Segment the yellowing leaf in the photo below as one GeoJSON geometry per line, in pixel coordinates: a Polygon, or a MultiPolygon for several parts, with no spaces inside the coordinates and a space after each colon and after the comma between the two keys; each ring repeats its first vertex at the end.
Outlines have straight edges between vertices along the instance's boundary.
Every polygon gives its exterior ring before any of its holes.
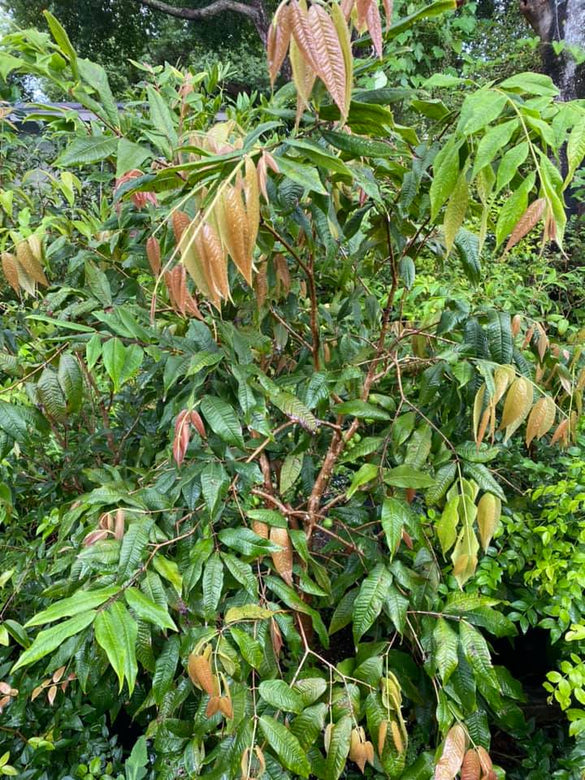
{"type": "Polygon", "coordinates": [[[480,539],[484,552],[486,552],[490,542],[497,527],[501,513],[501,502],[499,498],[491,493],[485,493],[479,501],[477,509],[477,520],[480,539]]]}
{"type": "Polygon", "coordinates": [[[533,397],[533,387],[529,380],[523,377],[519,377],[512,384],[506,396],[502,417],[500,424],[500,429],[506,429],[505,442],[523,421],[527,415],[532,405],[533,397]]]}
{"type": "Polygon", "coordinates": [[[554,423],[556,412],[556,406],[554,401],[551,397],[547,395],[538,400],[531,411],[527,422],[526,433],[526,444],[528,447],[534,438],[539,439],[543,437],[550,429],[554,423]]]}

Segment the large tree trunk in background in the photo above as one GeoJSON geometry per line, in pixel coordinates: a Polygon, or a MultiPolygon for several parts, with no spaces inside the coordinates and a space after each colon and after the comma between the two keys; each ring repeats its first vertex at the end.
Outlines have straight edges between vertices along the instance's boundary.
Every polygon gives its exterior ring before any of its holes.
{"type": "Polygon", "coordinates": [[[577,98],[585,98],[585,64],[578,66],[568,50],[555,55],[552,43],[556,41],[563,41],[569,46],[576,46],[585,49],[585,0],[566,0],[562,3],[557,0],[519,0],[520,8],[526,19],[541,39],[544,70],[554,81],[561,93],[561,99],[565,101],[577,98]]]}

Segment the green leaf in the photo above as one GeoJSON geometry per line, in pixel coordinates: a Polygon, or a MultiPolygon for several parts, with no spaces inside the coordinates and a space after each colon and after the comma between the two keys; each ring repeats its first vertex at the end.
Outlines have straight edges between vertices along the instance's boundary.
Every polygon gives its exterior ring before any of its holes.
{"type": "Polygon", "coordinates": [[[364,463],[355,474],[353,478],[350,486],[347,491],[347,497],[350,498],[363,486],[378,478],[379,472],[379,466],[371,463],[364,463]]]}
{"type": "Polygon", "coordinates": [[[523,141],[506,152],[503,156],[498,166],[496,182],[495,194],[499,193],[502,189],[508,185],[513,178],[518,172],[521,166],[525,161],[528,155],[529,149],[529,145],[527,141],[523,141]]]}
{"type": "Polygon", "coordinates": [[[121,580],[125,581],[135,573],[141,565],[144,553],[148,544],[150,529],[152,525],[152,521],[141,521],[135,520],[130,524],[123,537],[120,552],[118,567],[118,573],[121,580]]]}
{"type": "Polygon", "coordinates": [[[437,524],[437,532],[443,554],[444,556],[455,542],[457,537],[457,529],[459,522],[459,496],[456,496],[447,503],[437,524]]]}
{"type": "Polygon", "coordinates": [[[260,670],[264,661],[264,653],[262,645],[245,631],[234,626],[230,626],[230,634],[235,641],[245,661],[254,669],[260,670]]]}
{"type": "Polygon", "coordinates": [[[342,161],[337,157],[331,154],[322,146],[314,142],[295,138],[286,140],[287,146],[300,150],[309,160],[316,165],[326,168],[328,171],[352,178],[352,173],[350,168],[342,161]]]}
{"type": "Polygon", "coordinates": [[[382,158],[391,157],[395,156],[396,151],[393,146],[382,141],[361,136],[326,130],[321,130],[321,133],[325,140],[334,147],[355,158],[363,157],[382,158]]]}
{"type": "Polygon", "coordinates": [[[161,133],[165,136],[168,142],[172,147],[176,146],[178,141],[173,116],[170,110],[161,95],[151,86],[147,86],[147,95],[149,106],[152,125],[161,133]]]}
{"type": "Polygon", "coordinates": [[[132,376],[138,369],[142,362],[144,354],[142,349],[137,345],[133,344],[128,347],[124,346],[120,339],[115,337],[105,342],[102,348],[102,359],[107,372],[112,380],[114,388],[114,392],[118,392],[121,388],[132,376]]]}
{"type": "Polygon", "coordinates": [[[110,136],[89,136],[85,137],[78,137],[70,144],[66,148],[56,161],[55,165],[65,168],[78,165],[89,165],[106,159],[115,156],[118,144],[118,139],[110,136]]]}
{"type": "Polygon", "coordinates": [[[318,611],[307,605],[299,596],[294,589],[285,584],[280,578],[274,577],[269,575],[263,579],[267,587],[277,595],[287,606],[296,611],[310,616],[314,628],[319,637],[321,644],[325,647],[329,647],[329,639],[326,628],[318,611]]]}
{"type": "Polygon", "coordinates": [[[395,498],[386,498],[383,503],[381,514],[381,524],[385,534],[391,560],[396,552],[402,538],[402,533],[404,526],[409,526],[410,516],[410,510],[408,506],[405,502],[395,498]]]}
{"type": "Polygon", "coordinates": [[[67,416],[66,399],[56,373],[53,369],[47,367],[43,371],[37,383],[37,393],[39,400],[42,404],[46,414],[53,418],[59,422],[63,422],[67,416]]]}
{"type": "Polygon", "coordinates": [[[236,528],[226,528],[221,530],[218,535],[220,542],[244,555],[252,557],[257,557],[275,552],[281,552],[281,547],[258,535],[251,530],[245,527],[240,527],[236,528]]]}
{"type": "Polygon", "coordinates": [[[104,272],[90,262],[85,262],[85,280],[90,292],[103,306],[108,308],[112,306],[112,295],[110,286],[107,277],[104,272]]]}
{"type": "Polygon", "coordinates": [[[74,79],[79,79],[79,71],[77,63],[77,55],[65,30],[59,22],[48,10],[44,10],[43,14],[47,22],[52,35],[62,52],[68,58],[74,79]]]}
{"type": "Polygon", "coordinates": [[[330,739],[326,762],[326,778],[333,780],[338,780],[341,776],[345,767],[350,747],[350,741],[352,728],[353,724],[352,719],[349,715],[345,715],[333,725],[330,734],[330,739]]]}
{"type": "Polygon", "coordinates": [[[459,165],[459,147],[452,139],[439,152],[435,158],[433,165],[433,178],[430,189],[431,209],[431,219],[435,220],[441,208],[448,199],[454,190],[459,177],[460,170],[459,165]]]}
{"type": "Polygon", "coordinates": [[[152,691],[155,702],[160,705],[165,695],[171,688],[179,659],[180,645],[179,636],[172,636],[164,645],[160,654],[156,661],[155,669],[152,681],[152,691]]]}
{"type": "Polygon", "coordinates": [[[137,674],[136,647],[137,633],[137,624],[123,604],[119,600],[97,615],[94,628],[96,641],[105,652],[119,680],[119,688],[121,692],[125,678],[128,684],[129,694],[133,693],[137,674]]]}
{"type": "Polygon", "coordinates": [[[203,612],[206,620],[211,620],[215,618],[223,587],[224,575],[224,570],[223,563],[218,553],[214,553],[206,563],[203,574],[203,612]]]}
{"type": "Polygon", "coordinates": [[[447,255],[451,252],[456,236],[464,221],[469,199],[469,191],[465,171],[462,171],[457,180],[453,190],[449,198],[445,212],[443,228],[445,241],[445,246],[447,255]]]}
{"type": "Polygon", "coordinates": [[[519,119],[512,119],[489,129],[479,143],[475,157],[472,175],[472,180],[484,166],[492,162],[498,153],[507,146],[512,136],[519,126],[519,119]]]}
{"type": "Polygon", "coordinates": [[[111,90],[107,75],[105,69],[100,65],[87,59],[78,59],[78,65],[80,73],[83,80],[95,91],[97,100],[90,102],[96,103],[97,113],[105,118],[113,128],[119,128],[120,124],[120,120],[117,105],[111,90]]]}
{"type": "Polygon", "coordinates": [[[177,594],[180,598],[182,591],[182,577],[176,562],[167,558],[161,554],[157,554],[153,557],[152,562],[153,566],[160,575],[169,582],[170,582],[177,594]]]}
{"type": "Polygon", "coordinates": [[[322,678],[304,678],[294,683],[293,690],[298,693],[305,708],[317,701],[328,689],[328,682],[322,678]]]}
{"type": "Polygon", "coordinates": [[[377,564],[362,582],[353,607],[353,634],[356,645],[365,632],[369,629],[380,614],[383,604],[392,585],[392,576],[386,567],[382,564],[377,564]]]}
{"type": "Polygon", "coordinates": [[[290,688],[288,684],[282,680],[271,680],[261,682],[257,690],[264,701],[265,701],[276,709],[299,714],[304,710],[304,704],[302,698],[297,692],[290,688]]]}
{"type": "Polygon", "coordinates": [[[303,778],[308,778],[311,770],[308,759],[298,740],[290,730],[272,717],[264,715],[259,718],[259,725],[265,738],[280,760],[283,766],[303,778]]]}
{"type": "Polygon", "coordinates": [[[228,444],[242,448],[244,447],[244,442],[242,434],[242,429],[234,412],[231,406],[221,399],[213,396],[204,396],[201,402],[201,411],[212,430],[224,441],[228,444]]]}
{"type": "Polygon", "coordinates": [[[74,594],[53,604],[49,607],[31,618],[25,625],[25,627],[36,626],[46,624],[65,617],[70,617],[94,609],[116,595],[120,590],[122,586],[114,585],[94,590],[79,590],[74,594]]]}
{"type": "Polygon", "coordinates": [[[229,486],[229,476],[221,463],[212,461],[201,471],[201,483],[202,493],[206,503],[209,513],[213,517],[218,509],[221,500],[226,493],[229,486]]]}
{"type": "Polygon", "coordinates": [[[131,170],[139,169],[145,161],[153,156],[151,151],[146,147],[132,142],[125,138],[120,138],[117,150],[117,155],[116,178],[119,179],[126,173],[131,170]]]}
{"type": "Polygon", "coordinates": [[[61,646],[66,639],[81,632],[91,624],[96,617],[95,609],[90,611],[77,615],[49,629],[41,631],[35,638],[31,646],[22,653],[17,662],[12,669],[13,672],[20,668],[33,663],[39,660],[61,646]]]}
{"type": "Polygon", "coordinates": [[[442,680],[443,684],[447,683],[451,675],[457,667],[458,663],[458,657],[457,650],[459,642],[458,636],[449,624],[449,621],[443,618],[439,618],[433,632],[433,639],[435,646],[435,658],[438,670],[442,680]]]}
{"type": "Polygon", "coordinates": [[[434,478],[428,474],[413,468],[412,466],[405,464],[384,471],[384,482],[392,486],[402,488],[422,489],[430,487],[434,485],[434,478]]]}
{"type": "Polygon", "coordinates": [[[501,208],[496,225],[496,243],[498,248],[511,232],[526,210],[528,203],[528,193],[533,189],[535,181],[535,173],[531,172],[514,191],[501,208]]]}
{"type": "Polygon", "coordinates": [[[468,96],[465,100],[462,107],[458,127],[458,131],[463,131],[466,135],[470,135],[483,129],[489,124],[498,118],[506,105],[508,101],[508,97],[501,92],[485,87],[468,96]]]}
{"type": "Polygon", "coordinates": [[[239,558],[230,554],[222,553],[221,556],[229,572],[247,591],[253,597],[257,597],[258,593],[258,581],[250,564],[243,561],[239,558]]]}
{"type": "Polygon", "coordinates": [[[384,421],[392,419],[390,414],[386,411],[368,402],[357,399],[336,405],[333,410],[336,414],[343,415],[350,415],[359,419],[369,419],[373,420],[384,421]]]}
{"type": "Polygon", "coordinates": [[[464,655],[469,664],[473,670],[479,687],[486,684],[499,689],[499,685],[497,677],[492,666],[491,658],[488,646],[486,641],[479,631],[463,620],[459,625],[460,640],[464,655]]]}
{"type": "Polygon", "coordinates": [[[176,625],[169,615],[168,610],[160,606],[146,596],[133,586],[124,591],[124,596],[129,607],[136,613],[137,617],[161,628],[167,628],[177,630],[176,625]]]}
{"type": "Polygon", "coordinates": [[[292,487],[300,475],[303,461],[302,457],[291,453],[292,454],[287,455],[282,464],[280,475],[280,494],[283,495],[292,487]]]}
{"type": "Polygon", "coordinates": [[[344,596],[339,600],[332,616],[329,631],[330,635],[335,633],[349,624],[353,618],[353,606],[358,593],[358,589],[352,589],[344,594],[344,596]]]}
{"type": "Polygon", "coordinates": [[[59,362],[58,376],[59,383],[65,396],[68,411],[77,412],[81,407],[83,395],[83,380],[79,364],[75,357],[69,353],[65,353],[61,355],[59,362]]]}
{"type": "Polygon", "coordinates": [[[492,493],[498,497],[501,501],[506,502],[506,496],[502,488],[492,475],[488,468],[483,463],[472,463],[466,462],[464,465],[464,471],[465,475],[475,480],[482,491],[492,493]]]}
{"type": "Polygon", "coordinates": [[[524,72],[515,75],[501,82],[499,88],[507,91],[542,96],[555,97],[560,93],[549,76],[534,72],[524,72]]]}
{"type": "Polygon", "coordinates": [[[283,156],[278,156],[277,161],[279,171],[294,183],[299,185],[305,190],[310,191],[324,195],[328,195],[316,169],[311,165],[307,165],[283,156]]]}

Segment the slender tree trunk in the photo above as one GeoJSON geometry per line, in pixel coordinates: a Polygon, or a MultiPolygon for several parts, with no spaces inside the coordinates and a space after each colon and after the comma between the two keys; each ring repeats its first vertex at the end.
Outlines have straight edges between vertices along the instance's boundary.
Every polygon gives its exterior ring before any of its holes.
{"type": "Polygon", "coordinates": [[[542,55],[545,72],[550,75],[560,91],[562,101],[578,98],[585,98],[585,64],[578,65],[567,47],[576,47],[585,49],[585,0],[519,0],[521,11],[542,41],[542,55]],[[566,47],[557,54],[553,44],[563,41],[566,47]]]}

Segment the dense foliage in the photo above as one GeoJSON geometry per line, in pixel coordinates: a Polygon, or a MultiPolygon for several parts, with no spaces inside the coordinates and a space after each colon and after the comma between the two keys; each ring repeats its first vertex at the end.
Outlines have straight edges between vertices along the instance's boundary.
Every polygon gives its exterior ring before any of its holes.
{"type": "Polygon", "coordinates": [[[0,634],[0,774],[26,778],[349,777],[464,779],[579,777],[585,757],[585,623],[581,601],[585,541],[581,527],[584,462],[578,421],[585,382],[580,275],[561,268],[566,224],[563,194],[585,155],[584,107],[560,102],[549,78],[529,72],[485,84],[449,72],[395,83],[399,48],[455,7],[451,0],[441,0],[398,19],[385,31],[375,2],[354,9],[294,2],[280,6],[269,39],[269,73],[273,82],[288,50],[294,79],[268,98],[228,100],[216,65],[202,73],[147,67],[130,103],[118,107],[103,67],[77,54],[60,23],[47,13],[51,35],[32,29],[8,34],[0,51],[1,77],[32,75],[95,112],[87,125],[72,111],[43,116],[46,130],[34,145],[3,121],[0,238],[3,268],[0,423],[2,552],[0,634]],[[534,672],[550,722],[532,714],[533,691],[507,648],[526,635],[545,664],[534,672]],[[568,174],[563,180],[556,164],[566,143],[568,174]],[[360,35],[352,57],[350,26],[360,35]]]}

